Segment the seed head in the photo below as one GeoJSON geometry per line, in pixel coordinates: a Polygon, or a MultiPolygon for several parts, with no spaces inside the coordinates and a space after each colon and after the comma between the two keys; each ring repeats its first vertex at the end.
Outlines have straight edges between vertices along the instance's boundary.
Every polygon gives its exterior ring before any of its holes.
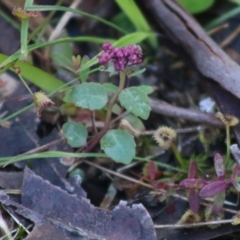
{"type": "MultiPolygon", "coordinates": [[[[207,207],[204,212],[204,217],[206,222],[211,221],[209,222],[214,221],[218,221],[222,219],[223,219],[224,215],[224,214],[225,213],[221,212],[217,214],[213,213],[213,209],[210,205],[210,207],[207,207]]],[[[217,224],[213,225],[208,225],[209,228],[214,229],[219,227],[220,226],[222,225],[220,224],[217,224]]]]}
{"type": "Polygon", "coordinates": [[[239,123],[239,119],[236,117],[232,115],[228,114],[224,114],[220,112],[217,112],[216,115],[216,117],[220,119],[224,124],[225,126],[229,127],[237,125],[239,123]]]}
{"type": "Polygon", "coordinates": [[[164,127],[160,127],[155,131],[153,136],[155,140],[159,145],[160,147],[164,149],[168,149],[176,137],[176,133],[175,130],[169,127],[163,126],[164,127]]]}
{"type": "Polygon", "coordinates": [[[195,213],[191,210],[189,210],[191,209],[187,210],[178,222],[178,224],[185,224],[196,223],[200,222],[201,218],[200,218],[199,214],[195,213]]]}
{"type": "Polygon", "coordinates": [[[41,114],[44,108],[46,108],[46,107],[55,105],[55,103],[50,100],[46,94],[40,91],[38,92],[37,92],[33,95],[33,99],[37,109],[37,116],[40,117],[41,117],[41,114]]]}
{"type": "Polygon", "coordinates": [[[233,216],[232,221],[232,225],[239,225],[240,223],[240,213],[239,210],[235,216],[233,216]]]}
{"type": "Polygon", "coordinates": [[[21,19],[26,19],[32,17],[37,17],[41,16],[41,13],[36,11],[28,11],[28,12],[23,10],[22,8],[18,7],[14,7],[12,11],[12,14],[15,16],[19,17],[21,19]]]}

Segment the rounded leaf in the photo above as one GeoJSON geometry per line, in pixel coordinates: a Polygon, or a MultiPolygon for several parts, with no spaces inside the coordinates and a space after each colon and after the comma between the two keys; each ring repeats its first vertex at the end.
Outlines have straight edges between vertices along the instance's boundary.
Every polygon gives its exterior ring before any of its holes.
{"type": "Polygon", "coordinates": [[[152,86],[146,85],[142,85],[137,87],[142,91],[147,95],[148,95],[154,92],[154,88],[152,86]]]}
{"type": "Polygon", "coordinates": [[[102,109],[106,104],[108,99],[107,93],[103,86],[101,84],[97,83],[82,83],[84,84],[77,85],[73,90],[70,96],[70,99],[76,106],[89,109],[92,110],[102,109]]]}
{"type": "Polygon", "coordinates": [[[117,92],[118,88],[117,86],[111,83],[103,83],[102,85],[108,93],[113,93],[117,92]]]}
{"type": "Polygon", "coordinates": [[[72,147],[76,148],[77,147],[84,146],[86,143],[86,141],[88,133],[86,128],[83,124],[79,123],[72,122],[68,122],[64,124],[62,128],[63,132],[64,135],[67,140],[68,144],[72,147]]]}
{"type": "Polygon", "coordinates": [[[146,120],[149,116],[151,108],[150,107],[150,103],[148,98],[146,94],[137,87],[132,87],[125,89],[120,93],[119,98],[121,105],[128,111],[132,113],[137,116],[141,117],[141,118],[146,120]]]}
{"type": "Polygon", "coordinates": [[[145,127],[141,119],[130,113],[128,114],[125,116],[124,115],[124,119],[128,121],[134,128],[136,130],[141,132],[145,130],[145,127]]]}
{"type": "Polygon", "coordinates": [[[111,158],[116,162],[120,162],[126,164],[130,163],[135,155],[135,149],[136,145],[133,136],[126,131],[124,130],[118,129],[116,130],[112,130],[105,134],[100,143],[101,145],[101,149],[111,158]]]}

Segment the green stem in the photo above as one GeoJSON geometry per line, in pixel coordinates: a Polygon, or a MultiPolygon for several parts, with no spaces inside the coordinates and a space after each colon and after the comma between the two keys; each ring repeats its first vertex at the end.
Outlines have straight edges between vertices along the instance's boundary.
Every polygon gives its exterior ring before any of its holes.
{"type": "Polygon", "coordinates": [[[25,112],[35,106],[34,105],[33,103],[29,105],[10,115],[3,119],[0,119],[0,125],[9,120],[15,117],[15,116],[19,116],[18,115],[25,112]]]}
{"type": "Polygon", "coordinates": [[[230,147],[231,143],[230,134],[230,127],[228,126],[226,126],[226,149],[227,147],[226,152],[226,161],[225,166],[227,167],[229,163],[230,157],[230,147]]]}
{"type": "Polygon", "coordinates": [[[21,25],[21,38],[20,36],[21,47],[20,51],[24,59],[28,58],[27,57],[28,51],[28,31],[29,19],[23,19],[21,25]]]}
{"type": "Polygon", "coordinates": [[[86,149],[86,152],[88,152],[92,150],[100,140],[107,131],[109,127],[111,119],[112,113],[112,111],[113,107],[117,100],[120,93],[123,89],[125,84],[126,74],[125,72],[120,72],[120,80],[118,89],[111,99],[108,106],[106,117],[103,129],[99,132],[97,136],[96,135],[92,141],[90,139],[89,145],[86,149]]]}
{"type": "Polygon", "coordinates": [[[178,162],[183,169],[186,169],[186,165],[182,157],[181,156],[181,155],[176,146],[172,141],[171,146],[171,148],[174,153],[175,156],[178,162]]]}
{"type": "Polygon", "coordinates": [[[22,82],[26,88],[30,93],[32,95],[34,95],[30,88],[29,88],[27,84],[23,78],[19,73],[18,75],[19,77],[22,82]]]}
{"type": "MultiPolygon", "coordinates": [[[[25,18],[27,19],[22,19],[21,28],[21,35],[20,39],[21,43],[21,49],[20,51],[23,57],[26,58],[27,58],[28,52],[28,32],[29,22],[29,18],[25,18]]],[[[33,4],[33,0],[26,0],[25,3],[24,7],[24,11],[26,11],[27,8],[32,6],[33,4]]]]}
{"type": "MultiPolygon", "coordinates": [[[[45,29],[43,28],[46,28],[50,21],[56,12],[57,11],[51,11],[48,15],[48,16],[44,18],[44,19],[39,26],[37,26],[35,30],[30,33],[28,38],[29,42],[31,40],[38,34],[38,38],[36,42],[37,42],[41,39],[41,35],[42,36],[45,29]]],[[[55,4],[58,6],[59,4],[60,6],[63,1],[64,0],[57,0],[59,1],[55,4]]],[[[30,8],[32,6],[31,4],[30,8]]]]}
{"type": "Polygon", "coordinates": [[[112,112],[113,107],[117,100],[119,95],[123,89],[125,84],[126,75],[125,72],[120,72],[120,79],[119,86],[117,91],[113,96],[109,103],[107,111],[107,113],[105,121],[105,125],[104,127],[106,126],[108,128],[111,118],[112,112]]]}
{"type": "Polygon", "coordinates": [[[90,14],[83,11],[77,10],[79,9],[74,9],[67,7],[52,5],[32,5],[34,6],[30,6],[26,9],[29,11],[58,11],[71,12],[77,14],[81,16],[87,17],[91,19],[93,19],[102,23],[124,34],[127,34],[127,31],[124,29],[119,27],[110,21],[108,21],[95,15],[90,14]]]}
{"type": "MultiPolygon", "coordinates": [[[[182,168],[174,167],[168,164],[160,162],[154,161],[154,163],[158,166],[165,168],[168,170],[173,170],[179,172],[187,173],[187,169],[186,171],[185,168],[182,168]]],[[[151,160],[147,158],[138,157],[134,157],[133,159],[138,161],[145,162],[150,162],[151,160]]]]}
{"type": "MultiPolygon", "coordinates": [[[[9,164],[20,161],[25,160],[29,160],[33,159],[38,158],[38,159],[43,158],[71,157],[82,158],[108,158],[107,154],[101,153],[77,153],[58,151],[44,151],[46,152],[42,152],[30,154],[25,154],[16,156],[0,157],[0,166],[8,165],[9,164]]],[[[166,168],[168,170],[170,169],[175,171],[180,172],[186,173],[187,171],[186,170],[175,167],[173,167],[170,165],[154,161],[155,164],[162,167],[166,168]]],[[[149,162],[150,160],[149,158],[135,157],[134,156],[133,160],[144,162],[149,162]]]]}

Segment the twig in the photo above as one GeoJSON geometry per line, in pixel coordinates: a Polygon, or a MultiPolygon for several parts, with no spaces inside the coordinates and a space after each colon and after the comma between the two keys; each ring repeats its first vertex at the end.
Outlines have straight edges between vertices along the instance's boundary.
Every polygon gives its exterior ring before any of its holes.
{"type": "MultiPolygon", "coordinates": [[[[56,39],[60,34],[68,22],[75,14],[70,12],[66,12],[62,17],[58,23],[58,24],[52,32],[49,38],[49,41],[56,39]]],[[[71,8],[75,9],[80,4],[82,0],[76,0],[70,5],[70,9],[71,8]]]]}
{"type": "Polygon", "coordinates": [[[229,27],[229,25],[230,24],[226,23],[224,24],[223,24],[212,29],[208,31],[207,30],[208,35],[212,35],[220,31],[229,27]]]}
{"type": "MultiPolygon", "coordinates": [[[[153,187],[149,184],[143,182],[130,177],[126,176],[122,174],[111,170],[104,167],[98,165],[94,163],[90,162],[87,160],[83,160],[83,162],[89,165],[101,170],[110,174],[112,174],[119,177],[132,182],[139,184],[148,188],[153,189],[153,187]]],[[[161,190],[165,193],[167,192],[165,190],[161,190]]]]}
{"type": "Polygon", "coordinates": [[[203,222],[188,224],[173,224],[159,225],[155,225],[153,226],[157,229],[166,228],[188,228],[199,227],[213,225],[223,224],[232,223],[232,219],[228,219],[226,220],[219,220],[215,221],[203,222]]]}
{"type": "Polygon", "coordinates": [[[216,117],[214,114],[205,113],[197,110],[191,110],[174,106],[167,103],[166,102],[154,99],[150,99],[150,104],[153,112],[157,113],[171,117],[181,118],[187,120],[198,123],[212,125],[210,126],[222,127],[224,126],[222,122],[218,119],[216,117]]]}
{"type": "Polygon", "coordinates": [[[237,27],[227,38],[222,41],[219,45],[223,48],[230,44],[240,33],[240,27],[237,27]]]}
{"type": "Polygon", "coordinates": [[[139,0],[138,3],[143,5],[150,13],[158,30],[162,32],[163,31],[166,36],[161,42],[168,44],[171,49],[182,54],[189,63],[195,66],[197,70],[201,73],[201,75],[218,83],[221,87],[234,95],[239,99],[240,97],[240,80],[239,82],[240,69],[239,65],[230,58],[207,34],[203,28],[173,0],[148,0],[150,1],[139,0]]]}

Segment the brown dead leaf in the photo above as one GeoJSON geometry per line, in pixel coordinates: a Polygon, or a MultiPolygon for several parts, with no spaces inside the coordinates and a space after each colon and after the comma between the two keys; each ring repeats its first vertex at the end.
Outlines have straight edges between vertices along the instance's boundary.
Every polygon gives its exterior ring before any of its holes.
{"type": "Polygon", "coordinates": [[[22,206],[9,200],[3,193],[0,197],[0,202],[7,206],[13,206],[17,208],[16,212],[34,222],[35,226],[33,232],[29,235],[27,239],[63,239],[57,237],[51,238],[48,236],[56,236],[51,234],[55,234],[55,226],[60,231],[59,229],[63,229],[65,233],[86,237],[82,239],[87,239],[95,237],[95,239],[124,240],[128,239],[135,240],[151,240],[156,238],[154,227],[151,219],[144,207],[140,204],[129,206],[127,206],[126,202],[121,201],[120,204],[111,211],[102,210],[95,207],[85,198],[73,196],[44,180],[27,168],[24,171],[24,176],[22,190],[22,206]],[[33,233],[35,237],[30,237],[33,233]]]}

